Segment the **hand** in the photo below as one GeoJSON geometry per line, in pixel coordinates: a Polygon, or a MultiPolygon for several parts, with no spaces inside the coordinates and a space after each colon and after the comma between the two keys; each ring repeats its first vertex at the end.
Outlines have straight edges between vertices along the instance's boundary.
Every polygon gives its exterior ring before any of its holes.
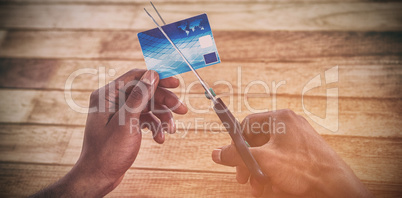
{"type": "Polygon", "coordinates": [[[244,119],[241,125],[246,140],[251,146],[250,151],[261,167],[263,172],[270,178],[270,183],[265,185],[258,183],[249,172],[240,157],[234,145],[228,145],[213,151],[212,157],[215,162],[224,165],[236,167],[236,178],[239,183],[243,184],[250,180],[253,196],[262,196],[265,187],[265,193],[280,197],[291,197],[295,196],[312,197],[372,197],[369,192],[349,167],[311,126],[302,116],[296,115],[292,110],[280,110],[275,112],[269,112],[250,115],[244,119]]]}
{"type": "Polygon", "coordinates": [[[181,103],[177,96],[165,88],[179,87],[179,81],[175,78],[170,78],[164,79],[159,82],[159,76],[155,71],[137,70],[132,70],[117,79],[111,83],[95,91],[91,94],[89,107],[90,108],[85,129],[84,141],[82,151],[79,160],[68,174],[53,185],[37,195],[67,196],[78,197],[97,197],[104,196],[115,188],[121,181],[125,173],[132,165],[139,151],[142,137],[141,132],[141,128],[148,128],[152,131],[155,142],[164,143],[164,131],[171,133],[175,133],[175,125],[171,111],[180,114],[185,114],[187,111],[187,107],[181,103]]]}

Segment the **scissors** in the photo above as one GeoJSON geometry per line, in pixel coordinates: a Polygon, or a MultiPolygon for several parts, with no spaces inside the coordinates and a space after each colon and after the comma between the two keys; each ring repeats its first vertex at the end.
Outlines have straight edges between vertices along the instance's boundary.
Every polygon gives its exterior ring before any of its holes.
{"type": "MultiPolygon", "coordinates": [[[[268,182],[269,178],[262,172],[261,168],[255,159],[252,155],[249,149],[249,144],[245,140],[242,134],[240,123],[236,119],[221,99],[217,97],[212,88],[209,88],[207,84],[201,77],[189,62],[183,54],[172,41],[166,33],[147,10],[144,8],[145,11],[153,21],[162,33],[180,55],[184,61],[189,67],[194,74],[195,74],[202,86],[205,90],[205,94],[208,99],[212,100],[213,104],[213,108],[216,113],[225,127],[233,141],[235,146],[243,161],[247,167],[250,172],[255,178],[259,183],[264,184],[268,182]]],[[[164,25],[166,25],[165,21],[164,21],[154,5],[150,2],[152,6],[160,18],[164,25]]]]}

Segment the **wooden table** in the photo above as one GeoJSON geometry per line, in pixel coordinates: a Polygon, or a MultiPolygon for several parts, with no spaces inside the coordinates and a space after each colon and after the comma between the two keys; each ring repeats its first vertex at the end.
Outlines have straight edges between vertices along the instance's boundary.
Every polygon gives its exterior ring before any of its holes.
{"type": "MultiPolygon", "coordinates": [[[[198,70],[208,83],[220,94],[240,120],[252,112],[288,108],[304,116],[351,167],[357,175],[377,197],[397,197],[402,195],[402,31],[402,3],[390,1],[385,3],[360,0],[337,2],[326,0],[246,1],[214,1],[210,0],[178,1],[159,0],[154,2],[166,21],[172,22],[206,12],[209,17],[222,63],[198,70]],[[322,117],[338,118],[324,125],[314,121],[306,112],[322,117]],[[323,84],[302,95],[304,87],[315,78],[323,84]],[[338,91],[327,98],[329,89],[338,91]]],[[[1,0],[0,6],[0,197],[28,196],[55,181],[69,171],[79,156],[87,114],[75,111],[83,111],[88,104],[88,99],[91,92],[132,68],[146,68],[136,34],[155,26],[141,9],[150,6],[146,0],[1,0]],[[66,82],[73,73],[85,69],[98,74],[83,74],[74,79],[70,94],[65,95],[66,82]],[[73,110],[66,99],[70,97],[78,105],[73,110]]],[[[164,197],[251,197],[249,185],[236,184],[234,168],[220,166],[213,163],[210,156],[213,149],[229,143],[231,139],[215,125],[204,131],[207,124],[219,122],[199,84],[191,85],[196,80],[193,74],[187,73],[180,76],[184,85],[174,91],[193,109],[185,116],[174,116],[179,123],[178,134],[168,135],[164,145],[156,144],[149,133],[145,133],[141,150],[133,166],[128,171],[121,185],[107,196],[164,197]],[[197,109],[206,111],[197,113],[197,109]]]]}

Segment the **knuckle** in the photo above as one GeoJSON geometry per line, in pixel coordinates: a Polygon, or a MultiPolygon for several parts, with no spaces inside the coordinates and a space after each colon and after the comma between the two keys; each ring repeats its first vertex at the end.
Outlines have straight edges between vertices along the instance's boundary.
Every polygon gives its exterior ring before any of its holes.
{"type": "Polygon", "coordinates": [[[243,120],[241,124],[242,125],[248,124],[252,116],[252,113],[251,115],[247,115],[243,120]]]}
{"type": "Polygon", "coordinates": [[[147,70],[143,69],[134,68],[134,69],[129,70],[128,73],[133,74],[139,73],[143,73],[147,70]]]}
{"type": "Polygon", "coordinates": [[[90,99],[91,101],[95,99],[98,99],[99,95],[99,89],[98,89],[94,91],[93,91],[90,96],[90,99]]]}
{"type": "Polygon", "coordinates": [[[251,115],[247,115],[244,120],[248,120],[252,119],[255,115],[256,114],[249,114],[251,115]]]}
{"type": "Polygon", "coordinates": [[[99,101],[99,89],[98,89],[94,91],[90,94],[90,99],[89,103],[90,107],[98,105],[99,101]]]}
{"type": "Polygon", "coordinates": [[[135,68],[133,69],[132,69],[127,72],[121,77],[123,81],[130,81],[141,78],[141,77],[146,71],[145,69],[141,69],[135,68]]]}
{"type": "Polygon", "coordinates": [[[293,118],[297,116],[295,112],[289,109],[283,109],[278,112],[281,118],[282,117],[286,119],[290,119],[293,118]]]}
{"type": "Polygon", "coordinates": [[[251,123],[249,122],[253,121],[255,122],[261,120],[262,117],[263,119],[266,115],[266,113],[253,113],[255,114],[250,114],[245,117],[243,121],[243,122],[247,123],[251,123]]]}
{"type": "Polygon", "coordinates": [[[234,146],[232,145],[227,145],[223,147],[222,147],[221,151],[221,155],[222,161],[228,161],[228,160],[233,158],[235,154],[233,151],[234,146]]]}
{"type": "Polygon", "coordinates": [[[300,120],[307,121],[308,122],[306,118],[304,116],[300,115],[298,115],[298,117],[300,120]]]}
{"type": "Polygon", "coordinates": [[[129,95],[130,98],[134,100],[140,100],[144,98],[143,96],[144,94],[141,89],[137,88],[134,88],[129,95]]]}

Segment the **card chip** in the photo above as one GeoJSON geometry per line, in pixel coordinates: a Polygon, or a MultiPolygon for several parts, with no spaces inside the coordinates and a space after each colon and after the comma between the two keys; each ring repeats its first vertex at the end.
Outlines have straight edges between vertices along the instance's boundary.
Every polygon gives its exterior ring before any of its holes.
{"type": "Polygon", "coordinates": [[[205,64],[208,64],[213,63],[218,61],[217,58],[216,53],[214,52],[206,54],[203,55],[204,57],[205,64]]]}
{"type": "Polygon", "coordinates": [[[199,38],[199,40],[201,48],[206,48],[212,46],[213,46],[213,44],[212,39],[210,35],[205,35],[207,36],[203,36],[199,38]]]}

